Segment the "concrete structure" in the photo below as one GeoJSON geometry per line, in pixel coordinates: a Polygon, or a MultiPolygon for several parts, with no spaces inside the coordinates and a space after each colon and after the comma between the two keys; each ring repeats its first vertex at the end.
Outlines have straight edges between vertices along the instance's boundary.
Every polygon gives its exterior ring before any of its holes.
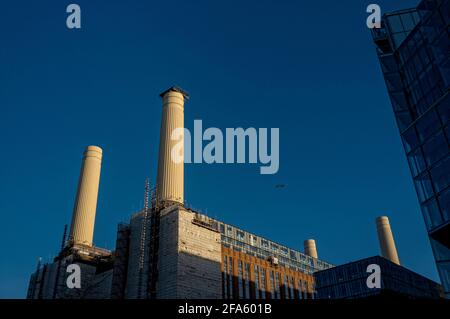
{"type": "Polygon", "coordinates": [[[102,149],[96,146],[88,146],[84,153],[70,230],[69,237],[66,241],[66,227],[59,254],[50,262],[38,265],[36,272],[31,275],[27,298],[32,299],[101,299],[110,298],[113,275],[113,254],[108,250],[93,246],[94,227],[101,167],[102,155],[102,149]],[[67,271],[67,267],[72,264],[77,264],[81,271],[81,289],[68,289],[66,282],[68,277],[71,273],[67,271]]]}
{"type": "Polygon", "coordinates": [[[112,259],[111,252],[100,248],[84,246],[73,246],[64,248],[56,258],[52,262],[38,265],[36,272],[31,275],[27,296],[28,299],[109,299],[111,294],[112,268],[112,259]],[[81,289],[69,289],[66,284],[68,277],[71,273],[67,272],[67,267],[72,264],[77,264],[80,268],[81,289]]]}
{"type": "Polygon", "coordinates": [[[129,226],[121,224],[118,231],[113,278],[118,278],[113,298],[141,299],[145,298],[230,299],[312,299],[315,295],[314,272],[332,267],[333,265],[249,232],[209,217],[186,207],[175,204],[161,209],[152,209],[152,218],[148,227],[151,233],[145,240],[144,273],[139,273],[141,226],[144,221],[143,211],[133,214],[129,226]],[[158,249],[152,252],[156,240],[158,249]],[[151,274],[156,269],[157,277],[151,274]],[[151,287],[154,281],[154,291],[151,287]]]}
{"type": "Polygon", "coordinates": [[[390,225],[389,220],[387,216],[381,216],[376,218],[377,231],[380,245],[381,255],[396,264],[400,265],[400,263],[397,252],[393,236],[390,225]]]}
{"type": "Polygon", "coordinates": [[[310,239],[304,241],[304,248],[305,254],[312,257],[317,259],[318,257],[315,241],[316,240],[310,239]]]}
{"type": "Polygon", "coordinates": [[[221,246],[220,233],[216,230],[197,223],[195,214],[180,206],[174,206],[164,209],[161,213],[158,267],[159,272],[156,293],[156,298],[177,298],[181,299],[188,298],[219,299],[222,295],[221,258],[221,246]]]}
{"type": "Polygon", "coordinates": [[[93,240],[95,219],[99,186],[102,156],[102,149],[97,146],[88,146],[84,153],[74,208],[69,239],[70,243],[92,246],[93,240]]]}
{"type": "Polygon", "coordinates": [[[334,267],[334,268],[319,271],[314,274],[318,299],[351,299],[384,298],[389,299],[410,298],[420,298],[437,299],[443,297],[443,291],[440,285],[416,273],[390,261],[380,256],[374,256],[334,267]],[[367,286],[367,280],[372,283],[373,270],[368,266],[379,265],[380,287],[367,286]]]}
{"type": "Polygon", "coordinates": [[[162,121],[161,120],[159,153],[157,179],[156,188],[158,206],[164,206],[173,203],[184,204],[184,161],[176,162],[172,157],[172,151],[177,150],[183,159],[184,157],[184,102],[188,97],[187,93],[177,87],[172,87],[160,94],[163,100],[162,121]],[[178,140],[172,139],[172,135],[178,129],[181,133],[178,140]],[[181,146],[178,150],[175,145],[181,146]]]}

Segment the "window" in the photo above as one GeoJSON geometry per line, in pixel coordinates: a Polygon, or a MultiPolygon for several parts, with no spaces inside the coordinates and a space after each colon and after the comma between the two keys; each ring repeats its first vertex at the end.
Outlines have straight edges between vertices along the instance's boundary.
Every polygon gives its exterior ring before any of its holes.
{"type": "Polygon", "coordinates": [[[245,272],[244,272],[246,284],[245,288],[245,295],[248,300],[250,297],[250,265],[249,263],[245,263],[245,269],[244,267],[245,272]]]}
{"type": "Polygon", "coordinates": [[[419,143],[417,135],[414,127],[410,127],[406,132],[402,134],[402,137],[406,151],[407,153],[411,151],[412,149],[416,148],[419,143]]]}
{"type": "Polygon", "coordinates": [[[450,179],[450,158],[443,160],[438,166],[434,167],[431,171],[431,175],[433,182],[434,188],[435,186],[436,191],[440,191],[444,190],[448,185],[449,187],[450,179]]]}
{"type": "Polygon", "coordinates": [[[430,230],[442,223],[442,219],[435,199],[433,197],[433,199],[422,205],[422,210],[424,217],[425,222],[428,230],[430,230]]]}
{"type": "Polygon", "coordinates": [[[275,288],[275,282],[274,271],[270,271],[270,289],[271,297],[272,299],[276,299],[275,288]]]}
{"type": "Polygon", "coordinates": [[[275,273],[275,287],[276,291],[277,299],[281,299],[281,274],[277,273],[275,273]]]}
{"type": "Polygon", "coordinates": [[[291,299],[295,299],[294,286],[294,278],[292,277],[290,277],[290,297],[291,299]]]}
{"type": "Polygon", "coordinates": [[[390,31],[393,33],[401,32],[404,30],[400,19],[400,16],[396,15],[392,15],[387,18],[390,31]]]}
{"type": "Polygon", "coordinates": [[[308,283],[309,282],[305,281],[303,286],[304,292],[304,299],[308,299],[308,283]]]}
{"type": "Polygon", "coordinates": [[[415,20],[414,22],[413,15],[411,14],[405,14],[401,16],[401,17],[405,30],[411,30],[413,29],[415,25],[415,20]]]}
{"type": "Polygon", "coordinates": [[[297,260],[296,253],[295,251],[291,250],[290,251],[290,258],[294,260],[297,260]]]}
{"type": "Polygon", "coordinates": [[[223,274],[224,284],[224,298],[229,298],[228,294],[229,288],[229,279],[227,265],[227,260],[228,260],[227,256],[224,256],[224,270],[223,274]]]}
{"type": "Polygon", "coordinates": [[[260,293],[259,290],[260,289],[259,280],[259,267],[256,265],[254,265],[255,282],[255,296],[257,299],[260,293]]]}
{"type": "Polygon", "coordinates": [[[236,235],[237,239],[243,241],[245,238],[245,233],[243,231],[237,230],[236,231],[236,235]]]}
{"type": "Polygon", "coordinates": [[[243,264],[241,260],[238,260],[238,278],[239,294],[239,298],[243,299],[245,295],[244,290],[245,283],[243,273],[243,264]]]}
{"type": "Polygon", "coordinates": [[[439,203],[442,210],[442,213],[444,221],[449,221],[450,219],[450,189],[447,189],[444,193],[439,196],[439,203]]]}
{"type": "Polygon", "coordinates": [[[262,290],[261,298],[265,299],[266,298],[265,294],[266,288],[266,271],[265,269],[261,267],[260,269],[261,273],[261,292],[262,290]]]}
{"type": "Polygon", "coordinates": [[[440,126],[440,122],[438,118],[435,110],[431,110],[422,117],[418,122],[416,127],[421,141],[425,140],[435,132],[440,126]]]}
{"type": "Polygon", "coordinates": [[[298,297],[299,299],[303,299],[303,291],[302,286],[302,282],[299,278],[297,285],[298,283],[298,297]]]}
{"type": "Polygon", "coordinates": [[[289,286],[288,277],[286,274],[284,277],[284,292],[285,298],[283,299],[291,299],[290,295],[289,286]]]}
{"type": "Polygon", "coordinates": [[[229,294],[230,298],[233,298],[233,280],[232,282],[233,274],[233,259],[230,255],[228,263],[228,268],[229,272],[228,273],[228,282],[230,283],[229,290],[229,294]]]}
{"type": "Polygon", "coordinates": [[[440,115],[442,122],[445,124],[449,121],[450,117],[450,94],[446,94],[448,95],[439,103],[438,111],[440,115]]]}
{"type": "Polygon", "coordinates": [[[414,179],[418,196],[421,203],[425,201],[431,197],[434,194],[432,185],[430,177],[427,171],[425,173],[419,176],[414,179]]]}
{"type": "Polygon", "coordinates": [[[421,173],[426,167],[425,161],[423,157],[422,151],[419,147],[418,149],[412,152],[408,155],[408,160],[410,164],[411,171],[414,177],[421,173]]]}
{"type": "Polygon", "coordinates": [[[430,166],[439,160],[448,153],[448,146],[447,141],[444,136],[442,132],[441,132],[426,143],[423,147],[425,158],[427,162],[430,166]]]}
{"type": "Polygon", "coordinates": [[[264,248],[269,248],[269,242],[267,240],[263,240],[262,238],[261,242],[261,246],[264,248]]]}

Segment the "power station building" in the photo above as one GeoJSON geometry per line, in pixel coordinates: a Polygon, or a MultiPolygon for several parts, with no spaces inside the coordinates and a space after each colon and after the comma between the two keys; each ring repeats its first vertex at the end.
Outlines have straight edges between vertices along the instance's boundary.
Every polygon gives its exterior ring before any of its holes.
{"type": "Polygon", "coordinates": [[[27,297],[31,299],[74,298],[89,298],[138,299],[159,298],[292,299],[313,299],[316,293],[313,273],[334,266],[318,258],[315,240],[305,240],[305,253],[298,251],[202,214],[184,205],[184,162],[174,161],[172,151],[178,142],[170,138],[175,129],[184,129],[184,103],[189,98],[188,94],[178,87],[172,87],[162,93],[163,106],[156,187],[151,189],[147,180],[143,210],[132,215],[129,224],[118,224],[116,246],[113,252],[93,246],[93,237],[102,155],[102,150],[95,146],[88,146],[84,154],[69,236],[64,233],[60,252],[52,263],[38,265],[36,272],[31,277],[27,297]],[[81,288],[69,288],[67,282],[71,273],[66,270],[71,263],[79,266],[81,277],[81,288]]]}

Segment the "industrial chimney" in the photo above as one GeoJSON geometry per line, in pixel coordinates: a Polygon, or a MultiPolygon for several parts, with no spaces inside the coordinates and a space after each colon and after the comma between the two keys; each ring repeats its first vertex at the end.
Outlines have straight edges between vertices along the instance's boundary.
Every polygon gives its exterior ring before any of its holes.
{"type": "Polygon", "coordinates": [[[387,216],[381,216],[376,218],[377,231],[380,245],[381,253],[383,257],[399,265],[400,263],[397,252],[393,236],[390,225],[389,220],[387,216]]]}
{"type": "Polygon", "coordinates": [[[69,242],[73,244],[80,244],[92,247],[96,211],[100,176],[102,156],[102,149],[97,146],[88,146],[85,150],[83,157],[76,198],[74,206],[73,214],[70,233],[69,242]]]}
{"type": "Polygon", "coordinates": [[[309,256],[317,259],[318,257],[315,241],[316,240],[310,239],[304,241],[304,248],[305,254],[309,256]]]}
{"type": "Polygon", "coordinates": [[[172,87],[160,94],[163,100],[163,108],[160,132],[160,140],[156,192],[157,205],[164,206],[176,203],[184,204],[184,160],[177,162],[172,157],[172,151],[177,144],[183,146],[182,153],[184,157],[184,132],[180,135],[178,140],[172,140],[171,136],[175,129],[184,129],[184,101],[189,98],[188,94],[178,87],[172,87]]]}

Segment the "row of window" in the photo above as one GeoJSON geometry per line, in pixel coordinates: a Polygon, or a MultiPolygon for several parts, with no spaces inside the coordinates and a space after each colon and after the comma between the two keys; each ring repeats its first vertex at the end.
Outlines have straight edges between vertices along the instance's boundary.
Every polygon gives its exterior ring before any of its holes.
{"type": "Polygon", "coordinates": [[[222,245],[228,248],[232,248],[233,250],[247,254],[258,258],[263,260],[267,260],[271,257],[277,257],[279,265],[288,268],[305,273],[310,274],[318,270],[326,269],[332,267],[332,266],[323,262],[316,261],[315,265],[311,257],[306,260],[300,261],[295,260],[279,255],[274,254],[272,251],[263,249],[240,242],[228,237],[222,236],[222,245]]]}
{"type": "MultiPolygon", "coordinates": [[[[237,289],[234,285],[233,276],[233,258],[230,256],[224,256],[223,264],[224,270],[222,274],[223,296],[224,299],[308,299],[314,299],[314,293],[308,293],[308,281],[297,280],[297,289],[296,289],[294,276],[283,275],[282,277],[281,273],[271,270],[267,270],[262,267],[238,260],[238,266],[237,289]],[[253,267],[253,271],[255,279],[253,282],[250,277],[250,267],[253,267]],[[269,280],[269,287],[266,286],[267,277],[269,280]]],[[[314,289],[314,287],[309,288],[314,289]]]]}
{"type": "Polygon", "coordinates": [[[429,231],[445,223],[450,221],[450,188],[433,198],[422,204],[422,211],[427,228],[429,231]]]}
{"type": "Polygon", "coordinates": [[[414,178],[415,185],[420,203],[422,203],[426,201],[436,194],[446,189],[450,184],[450,156],[437,163],[434,167],[418,176],[414,178]]]}
{"type": "Polygon", "coordinates": [[[416,124],[410,127],[406,131],[402,132],[402,138],[407,154],[413,150],[419,146],[438,131],[445,125],[449,122],[450,116],[450,94],[447,94],[439,104],[436,108],[431,109],[418,120],[416,124]]]}
{"type": "Polygon", "coordinates": [[[277,257],[280,263],[281,264],[290,268],[305,272],[311,273],[317,270],[326,269],[332,267],[332,265],[320,260],[314,260],[313,258],[302,253],[278,244],[263,238],[261,238],[226,224],[220,223],[219,225],[219,229],[222,234],[221,239],[223,244],[227,245],[237,251],[241,251],[259,258],[266,259],[272,256],[277,257]]]}
{"type": "MultiPolygon", "coordinates": [[[[446,10],[441,8],[441,14],[437,13],[436,21],[429,19],[413,31],[395,54],[380,56],[387,86],[389,91],[399,125],[401,131],[407,127],[419,116],[426,112],[430,106],[440,98],[450,85],[450,69],[449,65],[450,57],[450,44],[448,30],[444,29],[446,16],[442,13],[446,10]],[[429,34],[431,29],[435,29],[434,35],[429,34]]],[[[410,29],[405,27],[405,23],[410,27],[417,22],[413,16],[417,13],[409,13],[401,15],[388,17],[390,34],[394,42],[398,42],[398,36],[403,41],[410,29]]]]}
{"type": "MultiPolygon", "coordinates": [[[[318,294],[318,298],[323,299],[357,298],[359,298],[379,292],[377,289],[368,289],[366,282],[366,278],[345,282],[325,287],[319,289],[318,294]]],[[[382,278],[382,285],[383,289],[392,291],[398,293],[412,296],[436,298],[438,294],[438,291],[436,287],[430,287],[428,282],[422,283],[419,285],[415,285],[409,282],[405,282],[394,276],[390,276],[388,280],[382,278]]]]}

